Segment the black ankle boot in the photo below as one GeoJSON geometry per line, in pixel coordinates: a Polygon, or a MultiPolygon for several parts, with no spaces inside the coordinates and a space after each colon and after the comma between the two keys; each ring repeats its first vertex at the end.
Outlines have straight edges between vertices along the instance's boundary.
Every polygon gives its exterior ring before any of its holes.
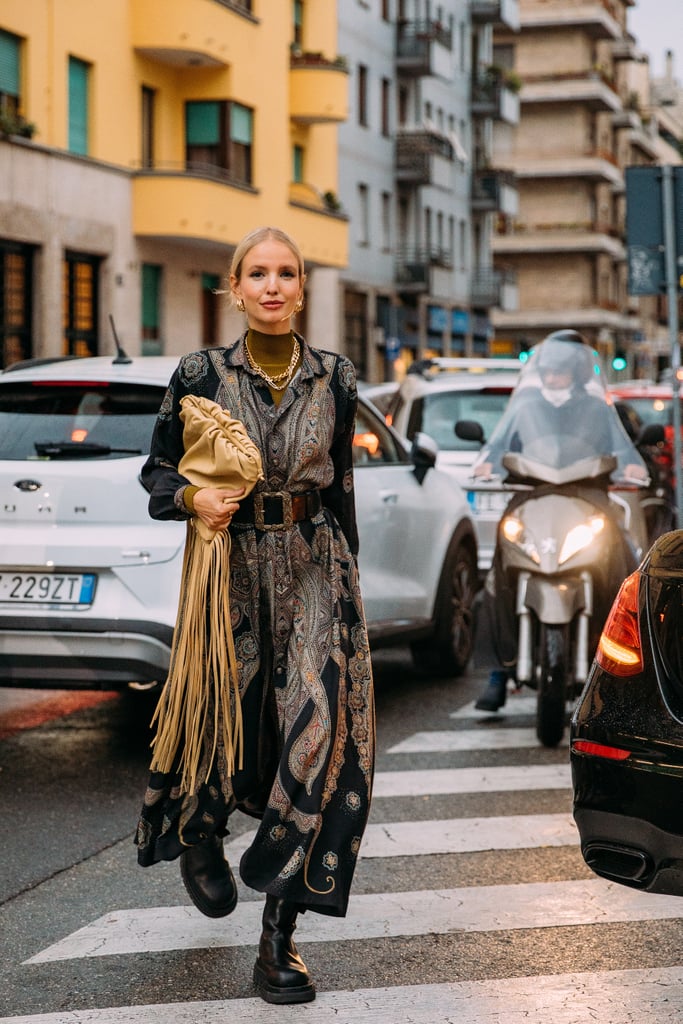
{"type": "Polygon", "coordinates": [[[505,704],[507,693],[507,673],[500,670],[493,670],[490,675],[486,688],[478,699],[475,704],[475,709],[490,712],[495,712],[505,704]]]}
{"type": "Polygon", "coordinates": [[[315,987],[292,939],[292,934],[296,926],[297,911],[294,905],[268,894],[263,914],[263,930],[260,941],[258,957],[254,969],[254,982],[259,994],[266,1002],[280,1004],[307,1002],[315,999],[315,987]]]}
{"type": "Polygon", "coordinates": [[[205,916],[217,918],[229,915],[235,908],[238,897],[236,883],[230,866],[224,855],[222,838],[214,836],[209,839],[184,851],[180,857],[181,876],[186,889],[193,903],[205,916]]]}

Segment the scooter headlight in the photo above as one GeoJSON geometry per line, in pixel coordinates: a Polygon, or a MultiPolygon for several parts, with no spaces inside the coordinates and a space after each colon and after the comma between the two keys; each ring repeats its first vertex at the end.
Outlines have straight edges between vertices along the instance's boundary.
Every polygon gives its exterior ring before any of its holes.
{"type": "Polygon", "coordinates": [[[504,516],[501,522],[501,528],[503,535],[508,542],[515,545],[521,549],[524,554],[535,562],[540,564],[540,558],[535,544],[527,533],[524,525],[521,520],[514,516],[504,516]]]}
{"type": "Polygon", "coordinates": [[[559,564],[563,564],[575,555],[589,546],[605,526],[605,518],[601,516],[594,516],[585,523],[580,524],[571,529],[565,537],[559,556],[559,564]]]}

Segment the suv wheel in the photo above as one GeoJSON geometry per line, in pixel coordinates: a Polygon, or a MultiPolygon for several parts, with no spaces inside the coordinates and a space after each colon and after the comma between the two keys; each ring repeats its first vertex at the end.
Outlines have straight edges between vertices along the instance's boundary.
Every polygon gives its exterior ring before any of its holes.
{"type": "Polygon", "coordinates": [[[458,676],[464,673],[471,657],[474,644],[474,617],[473,606],[478,584],[476,557],[472,545],[463,540],[454,539],[449,550],[444,566],[438,592],[434,634],[428,638],[412,643],[411,650],[414,664],[419,669],[430,673],[458,676]]]}

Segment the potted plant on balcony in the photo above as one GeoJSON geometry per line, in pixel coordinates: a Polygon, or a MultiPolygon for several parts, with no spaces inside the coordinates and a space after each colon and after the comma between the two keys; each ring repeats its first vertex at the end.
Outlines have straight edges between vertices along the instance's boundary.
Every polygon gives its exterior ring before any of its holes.
{"type": "Polygon", "coordinates": [[[5,111],[0,111],[0,136],[7,138],[15,136],[31,139],[37,128],[33,123],[29,122],[20,113],[12,113],[5,111]]]}

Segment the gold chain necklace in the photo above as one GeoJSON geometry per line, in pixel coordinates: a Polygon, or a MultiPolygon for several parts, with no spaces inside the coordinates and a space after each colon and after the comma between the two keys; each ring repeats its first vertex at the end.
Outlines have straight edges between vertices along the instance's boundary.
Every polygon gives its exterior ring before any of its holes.
{"type": "Polygon", "coordinates": [[[300,355],[300,345],[295,337],[291,358],[288,367],[280,373],[273,376],[268,375],[264,369],[255,361],[249,349],[247,342],[245,340],[245,351],[248,363],[252,370],[260,376],[268,385],[272,390],[279,391],[285,390],[291,381],[300,355]]]}

